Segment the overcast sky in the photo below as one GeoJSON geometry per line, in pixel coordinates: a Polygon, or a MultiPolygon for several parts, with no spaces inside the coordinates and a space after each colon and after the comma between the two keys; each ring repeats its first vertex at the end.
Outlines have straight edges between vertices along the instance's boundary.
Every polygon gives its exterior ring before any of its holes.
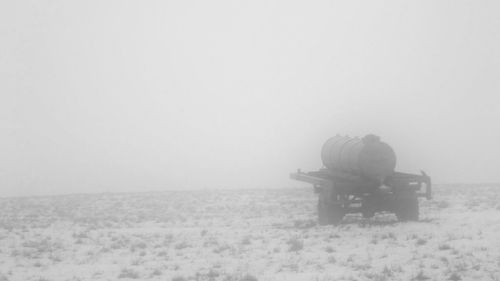
{"type": "Polygon", "coordinates": [[[301,185],[288,179],[288,174],[296,169],[311,170],[321,167],[320,150],[324,140],[338,133],[359,136],[374,132],[392,146],[398,157],[397,169],[406,172],[426,171],[438,183],[463,182],[500,182],[500,1],[494,1],[233,1],[36,1],[0,1],[0,196],[202,188],[269,188],[301,185]]]}

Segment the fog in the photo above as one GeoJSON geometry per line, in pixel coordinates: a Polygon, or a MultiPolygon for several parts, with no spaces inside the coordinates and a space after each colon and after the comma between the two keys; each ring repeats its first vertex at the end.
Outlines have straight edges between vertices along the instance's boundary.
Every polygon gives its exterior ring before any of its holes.
{"type": "Polygon", "coordinates": [[[479,183],[500,181],[500,110],[500,22],[499,1],[216,1],[1,1],[0,7],[0,196],[18,196],[52,194],[219,188],[275,188],[303,186],[287,178],[295,169],[311,170],[321,168],[320,149],[326,139],[337,134],[357,136],[373,133],[392,146],[398,157],[397,170],[416,173],[423,169],[438,183],[479,183]]]}

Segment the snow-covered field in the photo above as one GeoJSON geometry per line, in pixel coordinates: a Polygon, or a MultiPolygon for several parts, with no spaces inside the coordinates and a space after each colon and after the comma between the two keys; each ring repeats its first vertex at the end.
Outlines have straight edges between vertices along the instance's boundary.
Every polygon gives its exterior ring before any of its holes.
{"type": "Polygon", "coordinates": [[[354,215],[346,217],[340,226],[317,226],[315,213],[316,195],[309,189],[195,191],[175,192],[106,194],[0,199],[0,280],[146,280],[319,280],[500,280],[500,186],[436,186],[432,202],[421,198],[421,222],[399,223],[392,214],[380,214],[368,221],[354,215]]]}

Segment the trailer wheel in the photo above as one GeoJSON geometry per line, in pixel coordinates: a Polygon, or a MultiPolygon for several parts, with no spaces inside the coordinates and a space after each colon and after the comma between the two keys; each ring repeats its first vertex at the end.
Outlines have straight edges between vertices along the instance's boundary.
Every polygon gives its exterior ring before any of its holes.
{"type": "Polygon", "coordinates": [[[375,214],[375,211],[366,209],[363,209],[361,213],[362,213],[363,218],[368,219],[372,218],[375,214]]]}
{"type": "Polygon", "coordinates": [[[339,204],[331,203],[321,199],[319,200],[318,201],[318,223],[321,225],[326,225],[330,224],[337,225],[341,221],[345,214],[344,208],[339,204]]]}
{"type": "Polygon", "coordinates": [[[364,197],[362,202],[361,209],[362,216],[367,219],[372,218],[375,214],[376,210],[379,209],[380,202],[379,202],[378,198],[373,195],[368,197],[364,197]]]}
{"type": "Polygon", "coordinates": [[[419,217],[419,205],[418,198],[415,192],[410,192],[412,193],[406,194],[396,199],[395,206],[395,213],[399,221],[418,221],[419,217]]]}

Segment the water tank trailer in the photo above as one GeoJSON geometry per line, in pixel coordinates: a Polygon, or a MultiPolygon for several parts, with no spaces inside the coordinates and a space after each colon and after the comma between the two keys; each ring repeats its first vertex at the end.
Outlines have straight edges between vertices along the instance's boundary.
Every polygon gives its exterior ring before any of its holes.
{"type": "Polygon", "coordinates": [[[362,213],[363,217],[370,218],[377,212],[394,212],[400,221],[418,220],[419,214],[418,197],[424,197],[431,200],[432,193],[430,177],[423,172],[416,174],[403,173],[395,171],[396,163],[396,155],[392,148],[375,135],[367,135],[362,138],[354,138],[338,135],[327,140],[321,149],[321,157],[324,167],[318,171],[304,172],[300,171],[290,174],[290,178],[313,184],[314,190],[319,195],[318,202],[318,220],[320,224],[338,224],[347,213],[362,213]]]}

